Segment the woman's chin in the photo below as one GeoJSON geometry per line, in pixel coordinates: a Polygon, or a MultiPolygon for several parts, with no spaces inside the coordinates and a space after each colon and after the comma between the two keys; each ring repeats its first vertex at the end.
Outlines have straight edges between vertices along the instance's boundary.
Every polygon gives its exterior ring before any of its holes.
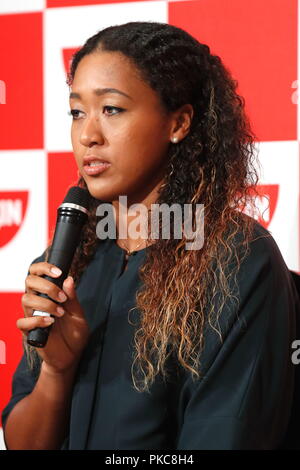
{"type": "Polygon", "coordinates": [[[107,202],[110,203],[114,200],[118,198],[119,197],[114,195],[114,194],[101,190],[98,189],[100,188],[96,188],[91,185],[87,185],[87,188],[89,192],[92,197],[103,202],[107,202]]]}

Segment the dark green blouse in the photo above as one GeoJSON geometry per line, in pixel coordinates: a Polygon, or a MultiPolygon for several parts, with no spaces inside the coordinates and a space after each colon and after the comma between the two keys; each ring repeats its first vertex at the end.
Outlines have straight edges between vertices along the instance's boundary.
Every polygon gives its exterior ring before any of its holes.
{"type": "MultiPolygon", "coordinates": [[[[226,304],[219,321],[223,337],[223,344],[210,328],[205,329],[205,346],[202,357],[203,379],[194,382],[189,373],[170,361],[171,378],[165,383],[159,376],[151,389],[151,393],[138,392],[134,389],[131,376],[134,324],[138,319],[137,309],[129,311],[135,304],[135,293],[140,284],[139,269],[146,256],[147,248],[136,252],[129,258],[127,271],[122,270],[125,252],[112,239],[99,242],[95,255],[82,276],[77,292],[91,330],[91,337],[80,362],[73,391],[69,432],[61,449],[97,449],[116,450],[135,449],[278,449],[285,434],[291,412],[294,382],[294,367],[291,361],[291,344],[296,337],[295,316],[299,306],[297,293],[289,271],[273,238],[261,225],[256,224],[256,240],[251,243],[251,251],[242,264],[237,279],[240,292],[239,310],[230,310],[226,304]]],[[[3,427],[9,413],[16,403],[32,391],[38,374],[29,371],[24,354],[13,377],[12,396],[2,415],[3,427]]]]}

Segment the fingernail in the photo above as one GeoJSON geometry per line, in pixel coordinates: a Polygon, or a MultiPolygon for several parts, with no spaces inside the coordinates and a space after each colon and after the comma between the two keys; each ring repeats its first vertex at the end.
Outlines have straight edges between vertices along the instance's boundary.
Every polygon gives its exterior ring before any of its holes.
{"type": "Polygon", "coordinates": [[[61,315],[63,315],[65,313],[63,308],[59,307],[57,307],[57,312],[61,315]]]}
{"type": "Polygon", "coordinates": [[[43,319],[46,324],[50,324],[54,323],[55,319],[52,317],[44,317],[44,319],[43,319]]]}
{"type": "Polygon", "coordinates": [[[54,274],[57,275],[57,276],[62,274],[62,272],[59,268],[53,267],[49,270],[54,274]]]}
{"type": "Polygon", "coordinates": [[[61,301],[64,302],[67,300],[67,295],[66,297],[65,293],[61,292],[59,292],[58,296],[61,301]]]}

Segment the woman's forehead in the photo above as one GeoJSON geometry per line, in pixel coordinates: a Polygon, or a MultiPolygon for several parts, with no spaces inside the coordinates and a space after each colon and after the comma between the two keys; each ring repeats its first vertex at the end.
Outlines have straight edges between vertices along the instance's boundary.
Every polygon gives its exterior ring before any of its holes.
{"type": "Polygon", "coordinates": [[[82,95],[87,92],[100,96],[104,94],[110,90],[111,93],[118,94],[129,100],[134,100],[138,97],[145,95],[150,98],[151,97],[157,101],[158,95],[142,77],[137,68],[132,61],[122,54],[118,52],[101,52],[86,55],[80,61],[77,67],[71,87],[71,98],[81,98],[77,95],[82,95]]]}
{"type": "Polygon", "coordinates": [[[88,54],[81,59],[77,67],[74,78],[78,77],[78,72],[93,74],[100,77],[104,76],[107,78],[123,80],[129,77],[141,80],[141,75],[136,65],[130,59],[120,52],[101,51],[88,54]]]}

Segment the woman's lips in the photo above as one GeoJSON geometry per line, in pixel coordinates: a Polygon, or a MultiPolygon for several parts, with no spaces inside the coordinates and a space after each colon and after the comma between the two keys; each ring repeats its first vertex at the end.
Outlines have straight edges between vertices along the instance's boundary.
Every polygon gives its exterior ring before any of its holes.
{"type": "Polygon", "coordinates": [[[83,167],[85,173],[89,176],[94,176],[98,175],[102,173],[111,166],[111,163],[102,162],[94,160],[88,164],[85,164],[83,167]]]}

